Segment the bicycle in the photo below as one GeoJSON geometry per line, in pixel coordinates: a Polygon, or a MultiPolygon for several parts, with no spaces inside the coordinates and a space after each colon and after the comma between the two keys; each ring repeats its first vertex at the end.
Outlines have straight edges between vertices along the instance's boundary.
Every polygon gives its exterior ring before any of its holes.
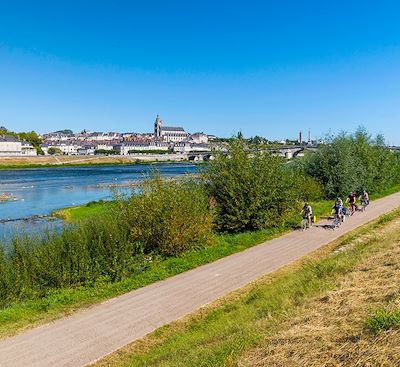
{"type": "Polygon", "coordinates": [[[369,204],[370,203],[366,200],[362,200],[361,203],[361,211],[364,212],[365,212],[366,208],[369,204]]]}
{"type": "Polygon", "coordinates": [[[308,218],[303,218],[301,222],[301,228],[304,232],[305,230],[310,228],[310,223],[308,218]]]}
{"type": "Polygon", "coordinates": [[[335,214],[334,219],[333,217],[333,221],[332,223],[333,229],[339,228],[342,222],[342,219],[340,214],[335,214]]]}
{"type": "Polygon", "coordinates": [[[352,216],[355,212],[356,211],[356,207],[355,203],[350,203],[349,206],[349,215],[352,216]]]}

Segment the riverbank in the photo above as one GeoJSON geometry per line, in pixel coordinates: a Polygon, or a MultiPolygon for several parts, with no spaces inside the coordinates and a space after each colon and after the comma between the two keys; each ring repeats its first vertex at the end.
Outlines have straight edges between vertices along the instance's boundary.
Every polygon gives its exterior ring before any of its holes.
{"type": "Polygon", "coordinates": [[[45,156],[23,157],[0,157],[0,170],[9,169],[38,168],[42,167],[51,168],[70,166],[76,167],[74,166],[119,165],[141,164],[164,163],[172,163],[187,162],[177,155],[154,154],[150,155],[141,155],[122,156],[45,156]]]}
{"type": "MultiPolygon", "coordinates": [[[[296,217],[286,225],[257,231],[234,234],[221,234],[215,235],[212,245],[201,248],[187,251],[176,257],[165,258],[157,256],[144,260],[142,271],[120,281],[110,283],[105,281],[96,282],[92,285],[58,289],[53,291],[45,297],[16,303],[0,310],[0,337],[9,336],[28,328],[58,319],[80,309],[145,286],[228,256],[280,236],[292,230],[299,224],[296,217]]],[[[70,222],[76,222],[98,215],[104,211],[108,205],[112,205],[112,202],[94,202],[84,206],[64,209],[63,217],[70,222]]],[[[331,204],[328,200],[317,203],[313,203],[314,211],[320,218],[329,214],[331,209],[331,204]]],[[[398,192],[398,188],[392,188],[389,193],[398,192]]]]}
{"type": "Polygon", "coordinates": [[[92,201],[85,205],[71,207],[59,209],[52,212],[51,216],[61,219],[67,223],[71,223],[86,219],[98,215],[100,215],[113,203],[110,201],[99,200],[101,201],[92,201]]]}
{"type": "MultiPolygon", "coordinates": [[[[296,258],[301,256],[298,251],[301,247],[308,254],[311,250],[309,244],[313,242],[311,238],[315,236],[321,241],[321,235],[327,239],[337,238],[344,231],[333,232],[316,229],[308,233],[291,233],[283,239],[277,239],[270,243],[223,260],[173,279],[111,301],[63,320],[0,343],[0,349],[5,352],[3,356],[10,366],[17,363],[28,365],[32,358],[39,358],[44,366],[67,363],[73,357],[76,365],[85,365],[127,343],[127,334],[145,332],[149,326],[152,330],[162,320],[164,324],[169,318],[169,313],[181,310],[182,304],[196,305],[204,295],[205,289],[224,288],[234,280],[257,269],[263,274],[271,267],[276,270],[279,266],[268,253],[277,244],[280,254],[297,253],[296,258]],[[16,352],[27,339],[31,341],[30,348],[32,354],[28,352],[21,356],[16,352]],[[155,293],[160,295],[157,303],[146,301],[146,294],[150,300],[155,300],[155,293]],[[188,286],[182,287],[181,281],[191,284],[197,283],[190,290],[188,286]],[[73,336],[65,331],[75,329],[79,333],[73,336]],[[76,337],[87,347],[76,346],[76,337]],[[171,289],[172,293],[165,290],[172,284],[177,284],[171,289]],[[202,274],[200,278],[190,279],[194,274],[202,274]],[[214,278],[215,274],[220,274],[220,281],[214,278]],[[249,262],[255,264],[254,268],[249,269],[249,262]],[[290,241],[286,247],[281,248],[288,239],[290,241]],[[104,311],[97,319],[99,309],[104,311]],[[123,338],[122,345],[117,341],[123,338]],[[142,311],[148,316],[141,316],[142,311]],[[211,278],[204,277],[207,273],[211,278]],[[113,328],[108,328],[112,322],[113,328]]],[[[158,366],[161,359],[168,366],[204,365],[215,366],[226,365],[220,357],[227,358],[230,362],[245,347],[250,348],[249,338],[254,341],[260,334],[253,334],[253,330],[257,332],[263,319],[268,326],[272,316],[287,316],[287,307],[292,304],[297,308],[306,297],[331,287],[341,275],[346,275],[363,256],[365,252],[365,242],[358,241],[371,233],[373,241],[368,244],[368,248],[374,251],[382,238],[381,234],[373,231],[391,221],[397,222],[399,211],[393,216],[385,216],[361,228],[342,241],[327,246],[333,251],[325,251],[321,262],[307,258],[299,272],[295,272],[275,283],[271,293],[253,292],[245,296],[237,307],[228,305],[224,308],[207,313],[208,306],[199,312],[205,316],[200,324],[188,325],[188,335],[174,334],[174,325],[163,328],[152,335],[161,337],[152,344],[152,340],[145,339],[144,344],[139,341],[139,354],[129,359],[128,364],[158,366]],[[157,347],[149,360],[145,353],[152,346],[157,347]],[[357,253],[351,252],[353,242],[357,247],[357,253]],[[260,302],[266,302],[265,307],[260,307],[260,302]],[[158,347],[158,342],[168,342],[158,347]],[[291,303],[286,302],[288,296],[291,303]]],[[[366,214],[358,213],[346,227],[354,228],[397,206],[399,202],[399,195],[395,195],[392,199],[384,199],[373,204],[366,214]]],[[[277,273],[273,273],[266,283],[270,285],[277,273]]],[[[313,249],[319,247],[315,242],[313,249]]],[[[243,281],[242,286],[249,281],[243,281]]]]}

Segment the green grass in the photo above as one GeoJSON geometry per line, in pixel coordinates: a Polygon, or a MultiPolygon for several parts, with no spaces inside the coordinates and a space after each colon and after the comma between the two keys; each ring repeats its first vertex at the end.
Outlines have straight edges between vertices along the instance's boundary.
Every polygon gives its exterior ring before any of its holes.
{"type": "Polygon", "coordinates": [[[400,328],[400,309],[390,310],[385,309],[377,310],[373,316],[367,319],[366,324],[367,329],[374,332],[378,332],[387,330],[395,328],[400,328]]]}
{"type": "Polygon", "coordinates": [[[110,206],[112,205],[112,202],[102,201],[92,201],[85,205],[65,208],[57,210],[52,212],[52,216],[60,218],[68,222],[77,222],[93,216],[100,215],[110,206]]]}
{"type": "Polygon", "coordinates": [[[173,257],[165,259],[157,257],[148,261],[144,271],[121,281],[112,283],[106,280],[97,282],[91,286],[85,287],[66,288],[53,291],[43,298],[12,304],[0,310],[0,337],[11,335],[24,328],[35,324],[48,321],[62,316],[74,310],[136,289],[205,264],[246,249],[264,241],[276,237],[289,229],[284,227],[233,235],[224,235],[216,236],[214,246],[188,251],[178,257],[173,257]]]}
{"type": "Polygon", "coordinates": [[[375,200],[395,193],[400,192],[400,184],[399,184],[397,185],[396,185],[387,189],[375,194],[370,195],[370,199],[373,200],[375,200]]]}
{"type": "MultiPolygon", "coordinates": [[[[100,213],[105,210],[105,206],[110,205],[111,202],[101,201],[96,202],[91,202],[85,205],[66,208],[57,210],[52,213],[52,215],[63,219],[69,222],[75,222],[86,219],[94,215],[102,214],[100,213]]],[[[325,217],[330,214],[333,203],[328,200],[322,200],[317,202],[311,202],[310,205],[312,206],[314,215],[316,215],[318,220],[325,217]]],[[[300,222],[300,216],[295,215],[289,222],[295,227],[297,226],[297,222],[300,222]]],[[[399,189],[400,192],[400,186],[399,189]]]]}
{"type": "MultiPolygon", "coordinates": [[[[170,367],[190,366],[207,367],[234,366],[236,359],[246,350],[256,345],[267,335],[275,330],[281,322],[296,314],[307,299],[323,294],[327,290],[334,289],[345,275],[370,255],[390,246],[393,240],[393,233],[387,233],[385,239],[377,236],[367,236],[363,242],[357,242],[345,252],[332,252],[328,255],[321,250],[322,255],[309,257],[298,265],[293,265],[264,281],[259,281],[254,285],[229,297],[215,307],[199,312],[187,320],[161,328],[148,337],[140,347],[131,346],[133,352],[120,352],[105,359],[106,365],[135,367],[144,366],[170,367]]],[[[346,244],[383,226],[388,222],[399,217],[400,209],[368,225],[356,230],[336,243],[336,247],[346,244]]],[[[399,322],[399,314],[395,314],[388,323],[384,317],[385,325],[399,322]]]]}

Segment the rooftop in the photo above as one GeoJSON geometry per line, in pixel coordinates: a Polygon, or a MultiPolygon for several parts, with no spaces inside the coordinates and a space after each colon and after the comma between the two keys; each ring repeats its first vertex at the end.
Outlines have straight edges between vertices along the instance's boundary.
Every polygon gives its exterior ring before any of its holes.
{"type": "Polygon", "coordinates": [[[13,136],[7,135],[0,135],[0,142],[19,142],[21,141],[17,138],[13,136]]]}
{"type": "Polygon", "coordinates": [[[173,131],[177,132],[177,131],[181,132],[185,132],[185,130],[181,127],[177,127],[163,126],[165,127],[161,127],[161,131],[173,131]]]}

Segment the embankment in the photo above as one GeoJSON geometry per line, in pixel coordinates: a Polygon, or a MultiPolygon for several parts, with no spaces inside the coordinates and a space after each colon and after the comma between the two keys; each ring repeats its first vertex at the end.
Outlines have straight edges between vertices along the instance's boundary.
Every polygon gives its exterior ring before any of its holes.
{"type": "Polygon", "coordinates": [[[136,154],[138,155],[122,156],[61,156],[46,156],[24,157],[0,157],[0,169],[25,168],[41,167],[45,166],[52,167],[64,166],[95,165],[126,164],[160,162],[178,162],[184,160],[180,156],[173,154],[136,154]]]}

